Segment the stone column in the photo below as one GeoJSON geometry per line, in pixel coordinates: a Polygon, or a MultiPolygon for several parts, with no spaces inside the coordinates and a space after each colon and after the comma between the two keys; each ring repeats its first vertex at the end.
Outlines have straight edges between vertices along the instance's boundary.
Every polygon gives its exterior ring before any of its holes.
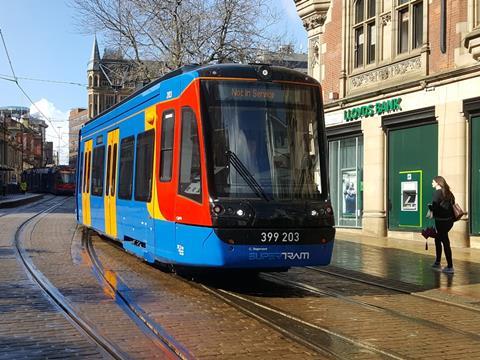
{"type": "Polygon", "coordinates": [[[322,52],[322,42],[321,35],[323,32],[323,26],[327,17],[327,13],[331,4],[331,0],[295,0],[295,4],[299,15],[308,34],[309,45],[308,54],[308,74],[321,82],[322,80],[321,56],[322,52]]]}
{"type": "MultiPolygon", "coordinates": [[[[467,166],[468,161],[467,157],[468,151],[468,135],[466,119],[462,116],[462,103],[457,100],[448,102],[449,96],[457,98],[456,94],[449,94],[448,88],[450,87],[446,86],[437,90],[444,93],[440,94],[447,102],[436,106],[436,111],[438,123],[438,167],[439,175],[444,177],[451,188],[456,198],[456,202],[466,211],[468,207],[467,196],[468,179],[467,166]]],[[[467,216],[463,219],[455,223],[449,235],[452,246],[461,247],[469,247],[469,233],[467,216]]]]}
{"type": "Polygon", "coordinates": [[[382,236],[387,236],[387,227],[385,203],[386,186],[385,183],[385,167],[386,145],[385,133],[382,128],[380,117],[374,117],[362,121],[362,129],[364,137],[364,152],[363,199],[364,207],[362,223],[363,232],[365,235],[382,236]]]}

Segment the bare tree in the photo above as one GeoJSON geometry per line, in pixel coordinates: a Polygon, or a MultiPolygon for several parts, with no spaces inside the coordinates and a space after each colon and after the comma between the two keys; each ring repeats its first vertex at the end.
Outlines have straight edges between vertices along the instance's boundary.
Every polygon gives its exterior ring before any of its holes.
{"type": "Polygon", "coordinates": [[[282,35],[272,33],[271,28],[279,20],[276,10],[261,0],[69,0],[77,11],[80,26],[85,33],[104,33],[109,45],[121,50],[123,54],[137,63],[139,69],[148,77],[152,76],[149,72],[146,60],[153,60],[164,65],[160,72],[165,72],[190,63],[203,64],[217,62],[246,62],[254,60],[262,51],[271,50],[279,45],[282,35]]]}

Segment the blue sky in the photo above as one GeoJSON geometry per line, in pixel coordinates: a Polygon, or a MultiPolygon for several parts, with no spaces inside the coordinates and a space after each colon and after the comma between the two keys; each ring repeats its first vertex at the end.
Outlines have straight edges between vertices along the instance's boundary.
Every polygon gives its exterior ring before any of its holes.
{"type": "MultiPolygon", "coordinates": [[[[65,0],[17,0],[13,1],[1,0],[0,28],[5,39],[11,60],[17,77],[24,77],[73,82],[86,84],[86,69],[91,51],[93,36],[79,34],[76,28],[74,18],[74,11],[65,0]]],[[[58,131],[62,133],[61,150],[62,163],[66,160],[68,137],[68,125],[65,121],[71,108],[86,106],[86,89],[81,86],[49,83],[19,79],[20,84],[45,115],[49,117],[58,131]]],[[[296,12],[293,0],[269,0],[274,4],[279,4],[283,15],[278,27],[280,31],[289,31],[288,39],[299,49],[306,50],[307,35],[296,12]]],[[[14,83],[0,79],[0,106],[17,105],[31,107],[30,103],[14,83]]],[[[11,76],[11,70],[2,44],[0,42],[0,76],[11,76]]],[[[56,148],[60,142],[50,123],[47,135],[56,148]]],[[[100,37],[100,52],[104,51],[100,37]]],[[[31,112],[36,112],[33,107],[31,112]]]]}

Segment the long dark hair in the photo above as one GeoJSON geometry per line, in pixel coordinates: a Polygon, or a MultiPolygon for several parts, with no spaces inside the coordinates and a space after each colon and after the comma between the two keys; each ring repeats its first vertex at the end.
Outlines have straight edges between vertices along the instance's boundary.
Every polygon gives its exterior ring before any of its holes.
{"type": "Polygon", "coordinates": [[[449,201],[453,203],[455,201],[455,197],[451,191],[449,186],[445,179],[441,176],[436,176],[432,179],[441,187],[442,194],[444,199],[449,201]]]}

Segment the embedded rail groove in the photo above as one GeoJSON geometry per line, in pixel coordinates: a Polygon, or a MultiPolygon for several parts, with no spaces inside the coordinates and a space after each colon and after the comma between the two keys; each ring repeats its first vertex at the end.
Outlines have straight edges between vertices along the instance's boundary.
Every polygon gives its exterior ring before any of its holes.
{"type": "Polygon", "coordinates": [[[192,286],[196,287],[213,295],[244,313],[266,324],[293,340],[313,350],[322,355],[337,359],[348,359],[352,358],[352,354],[357,354],[360,352],[374,354],[384,359],[403,359],[405,358],[397,354],[380,349],[368,344],[360,342],[323,327],[308,322],[280,310],[250,299],[247,297],[225,290],[215,288],[201,284],[197,284],[190,281],[185,280],[192,286]],[[339,345],[327,347],[322,342],[339,345]],[[334,349],[344,349],[340,352],[334,349]]]}
{"type": "MultiPolygon", "coordinates": [[[[96,253],[91,240],[91,230],[85,229],[82,235],[82,241],[96,273],[100,276],[102,280],[115,294],[117,299],[122,302],[127,313],[130,317],[137,320],[147,328],[145,330],[150,333],[146,334],[161,342],[161,344],[169,349],[175,357],[185,360],[191,360],[195,358],[186,348],[167,333],[160,325],[156,323],[127,295],[118,290],[117,286],[113,285],[106,275],[103,267],[96,253]]],[[[121,282],[118,276],[116,281],[121,282]]],[[[110,270],[113,274],[115,272],[110,270]]]]}
{"type": "Polygon", "coordinates": [[[358,278],[358,277],[342,274],[329,270],[312,267],[308,266],[307,269],[334,277],[342,278],[348,280],[373,286],[380,288],[389,290],[419,298],[432,302],[444,304],[457,307],[466,310],[478,313],[480,312],[480,308],[475,307],[463,304],[461,304],[442,299],[437,298],[423,294],[406,290],[393,286],[391,286],[368,280],[358,278]]]}
{"type": "Polygon", "coordinates": [[[262,277],[272,279],[272,280],[281,284],[285,284],[305,291],[324,296],[333,297],[342,301],[350,303],[372,311],[380,311],[388,315],[394,316],[401,319],[409,321],[438,330],[442,331],[446,330],[464,336],[468,337],[475,341],[480,341],[480,335],[475,333],[453,328],[447,324],[443,323],[438,323],[428,320],[415,317],[392,309],[356,299],[349,298],[337,292],[330,290],[320,289],[317,287],[296,281],[289,280],[270,274],[263,274],[262,277]]]}
{"type": "MultiPolygon", "coordinates": [[[[39,222],[41,215],[45,215],[64,204],[68,199],[68,197],[62,201],[38,212],[22,223],[15,232],[14,239],[14,248],[16,251],[16,256],[24,266],[27,272],[35,283],[40,287],[46,298],[50,299],[60,310],[66,318],[70,319],[76,327],[83,335],[91,340],[108,354],[115,359],[128,359],[129,357],[101,335],[78,314],[64,297],[35,266],[30,260],[27,251],[20,246],[20,237],[23,230],[30,222],[34,221],[39,222]]],[[[51,198],[39,203],[40,204],[52,200],[51,198]]]]}

